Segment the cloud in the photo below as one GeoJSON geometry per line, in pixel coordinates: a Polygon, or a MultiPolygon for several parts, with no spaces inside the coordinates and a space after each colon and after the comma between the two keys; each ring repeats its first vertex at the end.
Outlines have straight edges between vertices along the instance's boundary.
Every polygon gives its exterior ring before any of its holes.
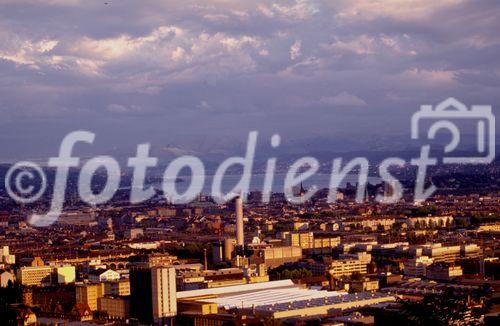
{"type": "Polygon", "coordinates": [[[207,141],[226,133],[232,136],[250,128],[285,133],[300,129],[312,134],[335,128],[339,134],[353,132],[349,122],[350,109],[334,117],[326,114],[312,117],[306,114],[319,107],[370,107],[362,117],[368,123],[391,116],[392,127],[402,129],[412,112],[423,102],[429,103],[452,95],[469,104],[479,99],[496,107],[500,104],[500,33],[500,7],[494,2],[466,0],[397,0],[393,1],[371,0],[263,0],[257,5],[247,1],[144,1],[139,5],[131,1],[111,1],[110,5],[74,0],[8,0],[0,3],[0,104],[2,128],[15,134],[22,124],[27,124],[26,134],[40,133],[52,122],[67,129],[100,127],[106,132],[124,132],[124,140],[133,137],[124,130],[137,129],[137,135],[151,135],[150,130],[168,122],[170,127],[161,136],[175,139],[189,139],[196,145],[195,134],[207,141]]]}
{"type": "Polygon", "coordinates": [[[374,47],[375,39],[366,35],[362,35],[358,37],[353,39],[351,38],[345,41],[337,40],[329,44],[325,44],[324,47],[329,50],[335,53],[344,53],[349,52],[361,55],[374,54],[374,47]]]}
{"type": "Polygon", "coordinates": [[[111,104],[106,107],[107,112],[108,112],[114,115],[121,115],[136,116],[147,115],[156,113],[156,108],[151,106],[146,108],[141,106],[132,104],[128,105],[118,104],[111,104]]]}
{"type": "Polygon", "coordinates": [[[179,61],[183,59],[185,55],[186,52],[185,51],[182,47],[176,47],[176,49],[172,51],[171,55],[171,59],[174,61],[179,61]]]}
{"type": "Polygon", "coordinates": [[[0,59],[10,61],[18,65],[25,65],[31,68],[39,69],[38,61],[47,60],[46,55],[50,52],[58,45],[59,41],[48,39],[43,39],[38,41],[27,40],[12,42],[10,47],[2,49],[0,47],[0,59]]]}
{"type": "Polygon", "coordinates": [[[320,103],[328,106],[341,107],[362,107],[368,104],[362,99],[356,96],[344,91],[334,96],[324,96],[320,98],[320,103]]]}
{"type": "Polygon", "coordinates": [[[313,1],[305,0],[299,0],[291,5],[281,4],[277,2],[273,3],[271,7],[273,11],[283,16],[301,20],[308,19],[318,11],[318,10],[315,6],[313,1]]]}
{"type": "Polygon", "coordinates": [[[379,18],[384,18],[389,17],[395,19],[406,19],[415,20],[425,18],[440,10],[452,7],[464,2],[463,0],[439,0],[441,1],[428,0],[351,0],[348,5],[342,8],[337,14],[338,17],[349,19],[364,19],[373,20],[379,18]]]}
{"type": "Polygon", "coordinates": [[[208,102],[203,100],[204,101],[202,101],[196,106],[201,110],[208,111],[212,109],[212,107],[208,102]]]}
{"type": "Polygon", "coordinates": [[[291,45],[290,50],[290,59],[292,60],[296,60],[301,54],[301,44],[302,44],[300,40],[297,40],[291,45]]]}
{"type": "Polygon", "coordinates": [[[82,0],[2,0],[3,4],[21,4],[34,5],[34,4],[50,6],[73,6],[80,5],[85,2],[82,0]]]}

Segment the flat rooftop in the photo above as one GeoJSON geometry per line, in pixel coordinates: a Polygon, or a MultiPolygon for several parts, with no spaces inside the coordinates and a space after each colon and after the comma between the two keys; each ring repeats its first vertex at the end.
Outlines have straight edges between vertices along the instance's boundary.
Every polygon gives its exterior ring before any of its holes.
{"type": "MultiPolygon", "coordinates": [[[[388,294],[376,292],[377,293],[363,292],[362,293],[350,294],[341,293],[340,295],[334,295],[296,300],[290,300],[283,302],[276,302],[260,306],[256,308],[259,311],[271,311],[275,312],[296,310],[317,307],[341,305],[345,303],[350,303],[363,305],[362,302],[369,301],[379,302],[388,301],[393,301],[394,297],[388,294]]],[[[316,291],[319,292],[334,293],[336,292],[316,291]]]]}
{"type": "Polygon", "coordinates": [[[186,291],[181,291],[177,292],[177,299],[184,299],[200,297],[213,295],[222,296],[220,295],[239,294],[248,292],[252,292],[264,290],[282,288],[297,288],[298,286],[294,284],[291,280],[280,280],[278,281],[272,281],[268,282],[254,283],[238,285],[205,289],[194,290],[186,291]]]}
{"type": "Polygon", "coordinates": [[[215,303],[221,307],[230,308],[234,307],[243,308],[261,307],[271,305],[286,305],[297,302],[305,302],[313,300],[318,300],[322,302],[331,298],[338,298],[346,295],[345,293],[314,290],[299,288],[284,288],[280,289],[267,289],[248,293],[234,294],[228,294],[202,300],[200,301],[215,303]]]}

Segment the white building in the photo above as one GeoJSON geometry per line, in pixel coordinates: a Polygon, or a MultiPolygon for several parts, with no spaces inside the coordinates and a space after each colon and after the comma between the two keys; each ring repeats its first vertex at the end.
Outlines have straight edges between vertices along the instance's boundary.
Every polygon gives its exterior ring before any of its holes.
{"type": "Polygon", "coordinates": [[[434,262],[447,262],[452,263],[459,259],[461,254],[461,249],[460,245],[448,246],[444,246],[440,243],[432,243],[434,244],[424,246],[422,249],[422,255],[428,256],[433,258],[434,262]]]}
{"type": "Polygon", "coordinates": [[[151,269],[152,296],[153,319],[155,323],[162,324],[164,320],[169,320],[177,314],[176,276],[175,268],[157,267],[151,269]]]}
{"type": "Polygon", "coordinates": [[[128,239],[133,240],[141,237],[144,236],[144,230],[141,228],[133,228],[125,231],[125,237],[128,239]]]}
{"type": "Polygon", "coordinates": [[[57,280],[58,284],[63,284],[74,283],[76,279],[76,270],[74,266],[68,265],[66,266],[55,267],[55,272],[57,276],[57,280]]]}
{"type": "Polygon", "coordinates": [[[116,281],[120,279],[120,275],[118,272],[111,270],[106,270],[98,269],[100,270],[91,271],[89,274],[89,281],[94,282],[95,282],[116,281]]]}
{"type": "Polygon", "coordinates": [[[19,282],[23,285],[28,286],[35,286],[50,285],[52,281],[52,272],[53,268],[50,266],[37,266],[33,267],[22,267],[17,270],[17,278],[19,282]]]}
{"type": "Polygon", "coordinates": [[[16,261],[15,256],[10,254],[9,246],[3,246],[2,251],[1,260],[2,258],[1,262],[5,264],[15,264],[16,261]]]}
{"type": "Polygon", "coordinates": [[[3,288],[8,286],[9,285],[9,281],[13,283],[14,283],[14,275],[11,273],[7,271],[1,271],[0,274],[0,287],[2,287],[3,288]]]}
{"type": "Polygon", "coordinates": [[[323,316],[336,312],[378,304],[395,301],[395,296],[379,293],[370,293],[348,294],[344,292],[315,290],[304,288],[295,284],[290,280],[275,281],[197,290],[178,292],[179,301],[196,301],[217,304],[219,309],[234,308],[261,316],[268,316],[276,319],[296,317],[323,316]]]}

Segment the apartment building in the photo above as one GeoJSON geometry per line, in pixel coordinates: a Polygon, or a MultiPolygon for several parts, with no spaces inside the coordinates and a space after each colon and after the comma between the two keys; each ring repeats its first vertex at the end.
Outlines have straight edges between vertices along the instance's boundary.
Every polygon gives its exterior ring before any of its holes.
{"type": "Polygon", "coordinates": [[[448,265],[442,264],[436,264],[431,266],[427,269],[426,276],[427,278],[435,280],[449,281],[455,278],[463,276],[463,271],[461,266],[448,265]]]}
{"type": "Polygon", "coordinates": [[[425,276],[427,267],[431,265],[434,261],[433,259],[426,256],[422,256],[410,259],[405,262],[404,263],[404,269],[403,271],[406,276],[416,277],[425,276]]]}
{"type": "Polygon", "coordinates": [[[104,296],[104,288],[103,283],[90,283],[86,284],[76,284],[76,304],[87,304],[92,311],[96,311],[98,308],[98,299],[104,296]]]}
{"type": "Polygon", "coordinates": [[[324,253],[326,254],[330,253],[332,248],[336,246],[340,243],[340,237],[336,237],[326,234],[315,234],[312,232],[291,232],[288,231],[279,233],[278,237],[282,239],[284,246],[301,247],[304,253],[313,254],[320,254],[324,253]]]}
{"type": "Polygon", "coordinates": [[[73,266],[67,265],[69,266],[59,266],[54,268],[55,274],[57,277],[57,283],[60,284],[66,284],[75,282],[76,278],[76,268],[73,266]]]}
{"type": "Polygon", "coordinates": [[[257,265],[262,264],[269,268],[274,268],[288,262],[294,262],[299,261],[302,257],[302,248],[298,247],[285,246],[283,247],[273,247],[258,249],[255,250],[253,254],[250,258],[250,263],[257,265]]]}
{"type": "Polygon", "coordinates": [[[103,311],[107,313],[108,316],[114,318],[125,319],[130,317],[130,302],[129,298],[117,297],[113,297],[102,297],[98,299],[98,307],[99,311],[103,311]]]}
{"type": "Polygon", "coordinates": [[[50,285],[52,282],[52,276],[53,268],[50,266],[30,266],[26,267],[22,267],[17,270],[17,279],[19,283],[25,286],[39,286],[50,285]]]}
{"type": "Polygon", "coordinates": [[[130,295],[130,281],[127,279],[124,279],[120,280],[110,281],[104,282],[104,293],[105,295],[116,296],[126,296],[130,295]]]}
{"type": "Polygon", "coordinates": [[[452,263],[459,259],[461,254],[461,249],[460,245],[448,246],[442,246],[442,244],[436,243],[438,244],[433,244],[422,248],[422,255],[427,256],[431,258],[436,262],[445,262],[452,263]]]}
{"type": "Polygon", "coordinates": [[[353,273],[358,272],[362,274],[367,274],[367,262],[362,260],[356,259],[341,259],[332,261],[329,267],[328,272],[333,278],[339,278],[343,276],[351,276],[353,273]]]}

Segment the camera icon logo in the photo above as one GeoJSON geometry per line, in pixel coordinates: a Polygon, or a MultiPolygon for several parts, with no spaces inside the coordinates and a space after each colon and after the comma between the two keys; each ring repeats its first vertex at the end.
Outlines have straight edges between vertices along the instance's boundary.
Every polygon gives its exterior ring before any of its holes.
{"type": "Polygon", "coordinates": [[[436,121],[430,127],[427,132],[427,139],[435,139],[438,132],[442,129],[446,129],[452,134],[452,139],[444,148],[444,153],[450,153],[451,155],[443,157],[443,163],[468,163],[472,164],[476,163],[487,164],[492,162],[495,158],[495,116],[493,115],[491,106],[485,105],[473,105],[469,110],[465,104],[454,98],[450,97],[434,107],[431,105],[422,105],[420,110],[413,114],[411,122],[411,139],[419,139],[419,125],[424,120],[436,121]],[[476,135],[475,146],[476,144],[476,156],[471,157],[457,156],[453,156],[452,152],[456,151],[461,139],[461,133],[459,128],[456,124],[459,120],[473,122],[476,135]]]}

